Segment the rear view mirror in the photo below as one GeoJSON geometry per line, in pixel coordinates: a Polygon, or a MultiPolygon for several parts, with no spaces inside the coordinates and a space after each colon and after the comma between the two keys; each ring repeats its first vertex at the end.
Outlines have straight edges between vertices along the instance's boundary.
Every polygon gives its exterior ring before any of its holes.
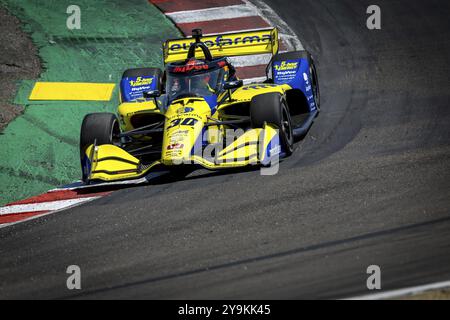
{"type": "Polygon", "coordinates": [[[239,88],[243,86],[243,81],[241,80],[234,80],[236,81],[231,81],[225,82],[224,87],[225,90],[228,90],[228,101],[230,102],[232,101],[231,94],[232,96],[231,90],[239,88]]]}
{"type": "Polygon", "coordinates": [[[158,90],[151,90],[153,91],[149,91],[143,92],[143,97],[146,98],[156,98],[160,96],[161,96],[161,92],[158,90]]]}
{"type": "Polygon", "coordinates": [[[241,80],[236,80],[234,81],[229,81],[224,84],[224,89],[227,90],[236,89],[243,86],[243,81],[241,80]]]}

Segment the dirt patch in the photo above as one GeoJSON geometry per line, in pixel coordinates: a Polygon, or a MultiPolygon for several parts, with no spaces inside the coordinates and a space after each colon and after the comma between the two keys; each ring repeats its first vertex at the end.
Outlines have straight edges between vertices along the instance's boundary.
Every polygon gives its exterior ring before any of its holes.
{"type": "Polygon", "coordinates": [[[37,79],[41,71],[41,62],[38,56],[38,51],[32,42],[28,34],[23,32],[20,21],[9,13],[6,9],[0,6],[0,44],[0,132],[16,117],[23,112],[23,107],[12,103],[17,89],[17,81],[27,79],[37,79]]]}
{"type": "Polygon", "coordinates": [[[423,293],[410,296],[401,298],[398,299],[401,300],[450,300],[450,290],[448,287],[447,289],[435,290],[430,291],[423,293]]]}

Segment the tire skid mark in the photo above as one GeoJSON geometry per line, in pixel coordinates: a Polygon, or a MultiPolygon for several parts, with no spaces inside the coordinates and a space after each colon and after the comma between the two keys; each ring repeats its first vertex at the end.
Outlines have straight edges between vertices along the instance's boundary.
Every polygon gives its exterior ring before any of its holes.
{"type": "Polygon", "coordinates": [[[60,141],[72,146],[77,147],[79,142],[75,140],[64,136],[57,133],[53,131],[42,121],[26,113],[22,114],[22,118],[37,128],[48,134],[50,136],[60,141]]]}

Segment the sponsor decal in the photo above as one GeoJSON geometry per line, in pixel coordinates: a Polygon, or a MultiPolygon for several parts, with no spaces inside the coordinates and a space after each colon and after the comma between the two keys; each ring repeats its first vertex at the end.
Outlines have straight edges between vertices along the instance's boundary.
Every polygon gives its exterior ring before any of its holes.
{"type": "Polygon", "coordinates": [[[187,136],[189,134],[189,130],[176,130],[178,131],[174,131],[171,135],[171,138],[175,139],[179,138],[183,138],[187,136]]]}
{"type": "Polygon", "coordinates": [[[177,149],[173,150],[167,150],[166,153],[166,157],[170,158],[171,157],[178,157],[182,155],[182,150],[180,149],[177,149]]]}
{"type": "Polygon", "coordinates": [[[305,73],[303,73],[303,77],[305,81],[305,88],[306,92],[312,91],[311,90],[312,88],[310,83],[309,80],[308,75],[305,73]]]}
{"type": "Polygon", "coordinates": [[[172,144],[171,144],[167,146],[167,150],[169,150],[182,149],[184,146],[184,144],[178,143],[174,143],[172,144]]]}
{"type": "Polygon", "coordinates": [[[182,107],[176,110],[176,112],[177,114],[188,113],[193,111],[194,109],[190,107],[182,107]]]}
{"type": "Polygon", "coordinates": [[[120,87],[121,93],[124,101],[130,101],[138,98],[142,98],[142,92],[154,90],[156,84],[155,77],[129,77],[121,79],[120,87]]]}
{"type": "Polygon", "coordinates": [[[280,64],[275,65],[275,69],[278,71],[294,70],[297,69],[298,65],[298,62],[292,62],[282,61],[282,63],[280,64]]]}
{"type": "Polygon", "coordinates": [[[276,145],[276,146],[270,149],[269,152],[269,156],[272,156],[277,155],[281,153],[281,147],[280,145],[276,145]]]}
{"type": "Polygon", "coordinates": [[[207,70],[209,69],[209,66],[206,64],[199,64],[195,65],[183,66],[175,67],[173,70],[174,73],[184,73],[192,71],[196,71],[207,70]]]}
{"type": "Polygon", "coordinates": [[[287,60],[289,61],[284,61],[275,63],[273,67],[274,69],[274,77],[277,82],[287,83],[295,79],[299,65],[299,61],[291,60],[287,60]]]}
{"type": "Polygon", "coordinates": [[[249,90],[254,90],[267,89],[272,87],[276,87],[278,85],[268,84],[264,84],[260,85],[252,85],[244,87],[241,89],[246,91],[249,90]]]}
{"type": "Polygon", "coordinates": [[[133,87],[131,88],[131,92],[134,92],[141,93],[142,91],[149,90],[152,88],[149,84],[149,86],[135,87],[133,87]]]}
{"type": "MultiPolygon", "coordinates": [[[[272,39],[270,33],[266,34],[242,37],[239,36],[235,37],[225,38],[221,35],[217,36],[215,40],[205,40],[204,42],[207,47],[211,49],[218,47],[221,48],[229,46],[239,45],[242,44],[263,43],[265,42],[270,43],[272,39]]],[[[191,42],[177,43],[172,44],[169,48],[172,53],[176,53],[179,51],[185,51],[189,49],[190,45],[194,43],[194,41],[191,42]]]]}
{"type": "Polygon", "coordinates": [[[314,95],[309,93],[313,92],[312,91],[312,86],[309,80],[308,74],[307,73],[303,73],[303,78],[305,82],[305,93],[310,95],[307,95],[307,99],[309,103],[309,108],[310,106],[311,111],[316,110],[315,100],[314,99],[314,95]]]}
{"type": "Polygon", "coordinates": [[[182,141],[188,136],[189,132],[189,130],[180,130],[173,132],[170,136],[170,142],[171,144],[176,143],[180,141],[182,141]]]}
{"type": "Polygon", "coordinates": [[[185,113],[181,116],[177,114],[175,115],[173,115],[167,118],[168,121],[171,122],[175,121],[177,119],[184,119],[188,117],[192,118],[196,118],[198,120],[202,120],[202,117],[199,115],[195,113],[185,113]]]}
{"type": "Polygon", "coordinates": [[[151,85],[154,79],[155,78],[149,78],[137,77],[136,80],[130,80],[129,83],[131,87],[143,86],[146,85],[146,86],[151,85]]]}

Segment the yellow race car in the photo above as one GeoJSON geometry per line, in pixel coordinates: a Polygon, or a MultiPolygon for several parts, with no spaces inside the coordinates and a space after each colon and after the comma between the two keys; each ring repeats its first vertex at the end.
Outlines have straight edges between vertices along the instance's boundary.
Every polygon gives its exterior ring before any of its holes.
{"type": "Polygon", "coordinates": [[[118,108],[118,115],[110,113],[89,113],[83,120],[80,139],[80,150],[83,182],[87,184],[100,181],[108,182],[144,179],[152,173],[172,171],[182,168],[194,168],[198,166],[212,170],[253,165],[269,166],[278,158],[288,156],[292,153],[294,140],[306,133],[319,111],[320,97],[316,68],[310,54],[305,51],[278,53],[279,43],[277,28],[254,31],[203,36],[200,29],[193,30],[192,37],[167,41],[163,44],[165,71],[155,68],[142,68],[125,70],[120,85],[120,104],[118,108]],[[271,54],[272,58],[267,68],[267,80],[262,83],[245,84],[237,78],[234,68],[228,57],[250,55],[271,54]]]}

